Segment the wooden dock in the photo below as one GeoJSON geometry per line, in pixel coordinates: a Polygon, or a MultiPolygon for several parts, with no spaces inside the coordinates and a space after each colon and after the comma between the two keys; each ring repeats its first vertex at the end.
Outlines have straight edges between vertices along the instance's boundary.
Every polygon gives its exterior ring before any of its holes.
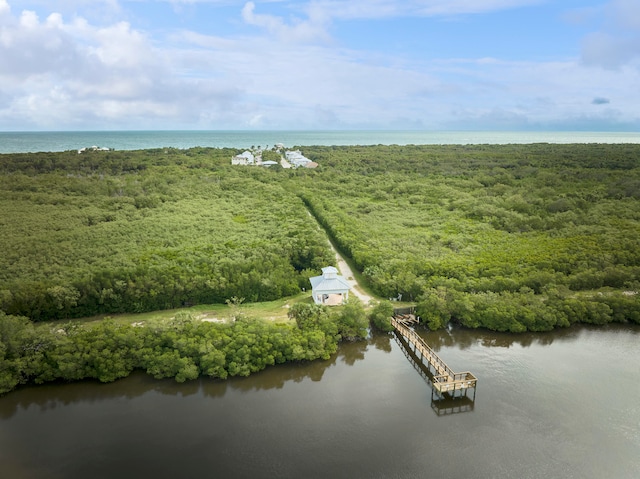
{"type": "Polygon", "coordinates": [[[404,314],[402,315],[397,315],[391,318],[391,323],[394,327],[397,334],[401,335],[404,339],[414,350],[415,355],[419,357],[428,369],[429,371],[433,370],[433,379],[432,384],[435,391],[441,396],[447,395],[451,397],[466,397],[469,390],[473,389],[473,400],[475,400],[475,393],[477,382],[477,378],[470,372],[454,372],[416,332],[408,326],[418,322],[414,315],[410,314],[404,314]]]}

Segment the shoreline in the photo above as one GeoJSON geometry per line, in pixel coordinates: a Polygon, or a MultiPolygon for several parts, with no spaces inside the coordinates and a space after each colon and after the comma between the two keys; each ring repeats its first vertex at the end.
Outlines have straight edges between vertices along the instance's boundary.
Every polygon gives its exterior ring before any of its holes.
{"type": "Polygon", "coordinates": [[[418,145],[497,145],[542,143],[561,144],[640,144],[640,133],[631,131],[610,132],[568,131],[430,131],[408,130],[319,130],[312,131],[298,130],[231,130],[227,131],[213,130],[129,130],[125,131],[30,131],[0,132],[0,154],[35,153],[49,153],[76,150],[95,144],[120,151],[129,151],[164,148],[188,149],[202,147],[243,149],[258,145],[265,146],[281,143],[287,147],[330,146],[418,145]]]}

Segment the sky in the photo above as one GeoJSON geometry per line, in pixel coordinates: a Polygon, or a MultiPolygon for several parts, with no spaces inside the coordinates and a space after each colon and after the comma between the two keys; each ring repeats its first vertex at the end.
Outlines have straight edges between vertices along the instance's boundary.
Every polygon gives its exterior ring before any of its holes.
{"type": "Polygon", "coordinates": [[[0,0],[0,131],[208,129],[213,130],[514,130],[640,131],[640,0],[250,0],[0,0]]]}

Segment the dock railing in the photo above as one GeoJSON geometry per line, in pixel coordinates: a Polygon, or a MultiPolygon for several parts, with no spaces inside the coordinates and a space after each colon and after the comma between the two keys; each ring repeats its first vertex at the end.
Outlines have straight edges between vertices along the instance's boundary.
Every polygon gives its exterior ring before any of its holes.
{"type": "Polygon", "coordinates": [[[433,383],[433,387],[439,394],[446,393],[455,396],[457,392],[466,394],[467,389],[474,389],[474,400],[475,398],[475,390],[477,383],[477,378],[470,372],[454,372],[421,337],[412,329],[407,326],[403,320],[392,317],[391,323],[399,334],[403,336],[409,344],[413,346],[416,353],[419,352],[423,362],[426,361],[428,367],[433,368],[434,372],[433,383]]]}

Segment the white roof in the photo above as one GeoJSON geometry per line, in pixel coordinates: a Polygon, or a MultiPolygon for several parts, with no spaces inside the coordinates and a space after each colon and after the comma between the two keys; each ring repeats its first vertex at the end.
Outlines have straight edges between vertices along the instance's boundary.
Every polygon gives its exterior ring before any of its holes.
{"type": "Polygon", "coordinates": [[[347,280],[343,277],[337,274],[338,270],[334,267],[329,266],[322,269],[323,274],[320,276],[311,277],[310,280],[314,294],[320,293],[323,294],[332,294],[343,293],[350,290],[350,286],[347,280]]]}

